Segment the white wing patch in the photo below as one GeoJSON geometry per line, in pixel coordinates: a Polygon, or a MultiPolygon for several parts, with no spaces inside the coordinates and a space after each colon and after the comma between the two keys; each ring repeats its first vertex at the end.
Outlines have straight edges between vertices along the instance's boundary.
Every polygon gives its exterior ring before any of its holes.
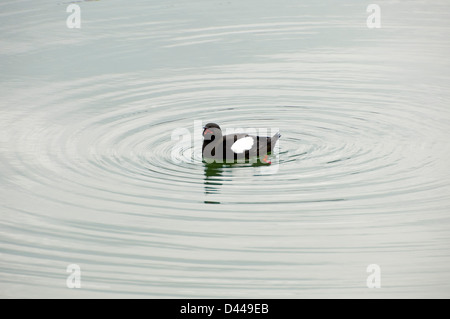
{"type": "Polygon", "coordinates": [[[246,137],[239,139],[231,146],[231,150],[234,152],[239,154],[251,149],[254,143],[254,139],[251,137],[246,137]]]}

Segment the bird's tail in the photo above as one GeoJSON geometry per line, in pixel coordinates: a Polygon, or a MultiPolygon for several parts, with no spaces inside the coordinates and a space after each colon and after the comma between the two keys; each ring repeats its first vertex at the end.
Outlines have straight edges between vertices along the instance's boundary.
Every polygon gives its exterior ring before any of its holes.
{"type": "Polygon", "coordinates": [[[268,147],[268,152],[272,152],[273,151],[278,140],[281,136],[281,135],[279,132],[277,133],[270,138],[270,141],[268,147]]]}
{"type": "Polygon", "coordinates": [[[271,145],[274,146],[275,144],[281,136],[281,135],[279,132],[275,134],[271,139],[271,145]]]}

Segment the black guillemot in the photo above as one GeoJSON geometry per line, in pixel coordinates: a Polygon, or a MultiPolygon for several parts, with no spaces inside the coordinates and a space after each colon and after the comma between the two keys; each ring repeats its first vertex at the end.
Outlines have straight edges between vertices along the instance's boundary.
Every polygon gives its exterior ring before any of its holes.
{"type": "Polygon", "coordinates": [[[255,136],[244,133],[236,133],[223,136],[220,126],[214,123],[208,123],[203,128],[203,140],[202,153],[204,160],[210,163],[214,162],[219,163],[233,163],[247,160],[251,158],[256,158],[263,157],[262,161],[267,164],[271,164],[271,162],[267,160],[268,155],[273,149],[276,143],[281,136],[279,132],[271,137],[267,137],[255,136]]]}

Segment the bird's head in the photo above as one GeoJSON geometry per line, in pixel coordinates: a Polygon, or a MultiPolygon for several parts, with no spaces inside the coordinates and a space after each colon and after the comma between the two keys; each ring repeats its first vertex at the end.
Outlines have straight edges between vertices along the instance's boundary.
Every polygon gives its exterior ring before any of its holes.
{"type": "Polygon", "coordinates": [[[203,128],[203,136],[205,140],[213,140],[218,138],[222,136],[222,132],[220,126],[214,123],[207,123],[203,128]]]}

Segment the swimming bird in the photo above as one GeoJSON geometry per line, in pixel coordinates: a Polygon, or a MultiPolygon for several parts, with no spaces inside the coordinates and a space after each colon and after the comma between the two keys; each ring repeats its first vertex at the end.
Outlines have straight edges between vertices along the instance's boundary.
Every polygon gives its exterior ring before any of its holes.
{"type": "Polygon", "coordinates": [[[261,160],[267,164],[271,164],[271,162],[267,160],[268,155],[273,149],[281,134],[277,133],[271,137],[267,137],[255,136],[244,133],[236,133],[223,136],[220,126],[214,123],[208,123],[203,128],[203,137],[204,139],[202,149],[203,158],[210,163],[214,162],[223,163],[234,163],[238,161],[244,161],[252,158],[265,157],[261,160]]]}

